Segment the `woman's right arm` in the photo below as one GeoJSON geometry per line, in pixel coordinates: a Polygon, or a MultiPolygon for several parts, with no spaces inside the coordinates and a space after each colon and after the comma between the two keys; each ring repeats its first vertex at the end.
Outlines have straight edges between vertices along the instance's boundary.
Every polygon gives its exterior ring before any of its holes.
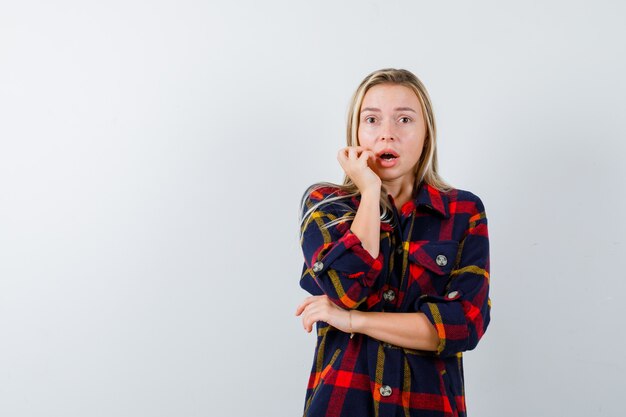
{"type": "MultiPolygon", "coordinates": [[[[374,155],[363,151],[359,156],[356,148],[347,148],[339,152],[338,159],[348,174],[353,180],[361,192],[361,200],[354,219],[350,222],[345,222],[326,228],[325,225],[343,214],[332,204],[323,204],[312,213],[310,219],[304,227],[301,244],[305,260],[302,277],[300,283],[303,288],[314,295],[326,294],[334,304],[346,309],[354,309],[367,299],[376,280],[382,270],[383,260],[380,251],[380,180],[367,165],[367,159],[374,155]],[[370,178],[363,178],[370,174],[370,178]]],[[[312,192],[306,198],[304,205],[305,211],[326,196],[317,192],[312,192]]]]}
{"type": "Polygon", "coordinates": [[[380,247],[380,208],[381,180],[368,165],[369,160],[375,158],[373,152],[366,150],[361,147],[349,147],[343,149],[338,152],[337,158],[345,172],[355,184],[361,193],[361,200],[354,219],[350,228],[353,233],[360,239],[364,248],[375,258],[378,256],[380,247]]]}
{"type": "Polygon", "coordinates": [[[374,258],[378,257],[380,249],[380,188],[361,195],[360,203],[350,229],[361,241],[363,246],[370,254],[374,258]]]}

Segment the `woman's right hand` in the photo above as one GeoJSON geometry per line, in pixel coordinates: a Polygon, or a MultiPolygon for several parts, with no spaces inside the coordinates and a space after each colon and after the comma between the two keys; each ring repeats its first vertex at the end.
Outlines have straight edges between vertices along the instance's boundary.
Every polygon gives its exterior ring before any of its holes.
{"type": "Polygon", "coordinates": [[[339,150],[337,158],[345,173],[354,183],[362,194],[372,191],[380,191],[382,184],[380,177],[372,170],[368,164],[370,159],[375,163],[375,154],[371,151],[366,149],[361,146],[351,147],[350,146],[339,150]]]}

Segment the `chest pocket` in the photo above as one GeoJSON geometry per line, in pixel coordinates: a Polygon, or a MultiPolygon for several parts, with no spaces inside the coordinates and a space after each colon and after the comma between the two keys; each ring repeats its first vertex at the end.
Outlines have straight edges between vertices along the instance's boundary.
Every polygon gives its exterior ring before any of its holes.
{"type": "Polygon", "coordinates": [[[449,276],[455,264],[459,245],[458,241],[448,240],[442,241],[415,241],[410,243],[409,248],[408,259],[410,263],[409,267],[410,281],[419,284],[421,294],[427,293],[434,295],[440,295],[444,293],[449,279],[449,276]]]}

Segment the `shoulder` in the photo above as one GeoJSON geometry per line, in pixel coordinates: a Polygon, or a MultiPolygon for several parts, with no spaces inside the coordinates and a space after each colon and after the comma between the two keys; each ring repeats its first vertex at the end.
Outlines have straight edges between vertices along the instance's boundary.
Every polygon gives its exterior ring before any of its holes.
{"type": "Polygon", "coordinates": [[[309,200],[312,202],[319,202],[332,197],[344,197],[349,195],[343,188],[335,184],[329,183],[316,183],[310,186],[304,191],[303,199],[309,200]]]}
{"type": "Polygon", "coordinates": [[[305,191],[302,197],[302,204],[308,204],[330,203],[336,201],[341,201],[343,205],[353,203],[357,201],[356,197],[357,193],[352,193],[345,189],[345,187],[330,183],[317,183],[308,187],[305,191]]]}
{"type": "Polygon", "coordinates": [[[358,200],[355,194],[348,191],[343,187],[330,183],[316,183],[306,188],[301,200],[301,212],[303,215],[308,212],[315,211],[322,211],[339,215],[355,211],[358,206],[358,200]]]}
{"type": "Polygon", "coordinates": [[[455,211],[470,212],[474,214],[479,213],[483,213],[485,209],[482,199],[478,195],[471,191],[457,188],[451,188],[445,191],[440,191],[443,200],[447,200],[451,211],[455,211]]]}
{"type": "Polygon", "coordinates": [[[482,201],[480,197],[476,194],[468,190],[458,189],[453,189],[455,194],[456,194],[456,200],[459,201],[465,201],[477,203],[481,203],[482,205],[482,201]]]}
{"type": "Polygon", "coordinates": [[[457,211],[464,212],[471,214],[485,214],[485,206],[481,198],[476,194],[471,191],[458,188],[454,188],[446,192],[449,197],[450,204],[455,206],[457,211]]]}
{"type": "Polygon", "coordinates": [[[419,206],[424,206],[438,213],[445,218],[459,214],[467,214],[472,215],[484,211],[484,207],[480,198],[475,194],[469,191],[448,186],[442,187],[436,187],[433,185],[426,183],[419,187],[416,198],[416,204],[419,206]]]}

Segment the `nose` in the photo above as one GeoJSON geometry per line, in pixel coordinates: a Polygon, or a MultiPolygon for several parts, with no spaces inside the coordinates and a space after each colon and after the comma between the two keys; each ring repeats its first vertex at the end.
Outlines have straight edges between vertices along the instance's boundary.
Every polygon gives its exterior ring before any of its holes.
{"type": "Polygon", "coordinates": [[[382,124],[380,132],[380,140],[385,141],[394,141],[396,137],[393,128],[393,124],[390,118],[384,122],[382,124]]]}

